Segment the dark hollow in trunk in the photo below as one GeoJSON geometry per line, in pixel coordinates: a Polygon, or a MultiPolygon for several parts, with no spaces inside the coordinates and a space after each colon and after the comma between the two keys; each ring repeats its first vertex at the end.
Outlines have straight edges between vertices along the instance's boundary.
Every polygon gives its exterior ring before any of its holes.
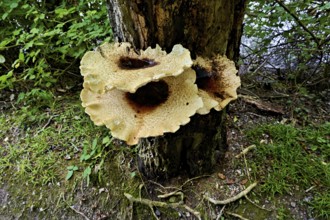
{"type": "MultiPolygon", "coordinates": [[[[216,54],[226,55],[228,58],[236,61],[238,57],[242,26],[246,1],[242,0],[208,0],[176,0],[107,0],[110,20],[116,41],[132,43],[136,49],[145,49],[149,46],[154,47],[157,43],[169,53],[174,45],[180,43],[191,51],[192,59],[197,56],[211,57],[216,54]]],[[[180,173],[185,173],[195,176],[211,171],[215,163],[218,154],[223,155],[226,150],[225,111],[218,112],[212,111],[207,115],[195,115],[187,125],[183,126],[175,133],[170,133],[160,137],[142,139],[139,145],[139,168],[148,177],[152,178],[156,177],[163,178],[174,176],[180,173]]]]}

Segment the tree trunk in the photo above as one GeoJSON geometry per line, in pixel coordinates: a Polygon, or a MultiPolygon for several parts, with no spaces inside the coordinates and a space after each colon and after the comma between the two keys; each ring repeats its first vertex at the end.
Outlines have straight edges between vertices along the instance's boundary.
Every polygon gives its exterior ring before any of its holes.
{"type": "MultiPolygon", "coordinates": [[[[211,0],[207,1],[199,0],[108,0],[108,10],[115,40],[121,42],[130,42],[138,49],[145,49],[149,46],[154,47],[157,43],[169,53],[175,44],[179,43],[189,49],[193,59],[197,55],[210,58],[216,54],[226,55],[229,59],[237,60],[239,52],[239,47],[242,30],[242,25],[246,3],[246,0],[211,0]]],[[[174,134],[170,133],[160,137],[143,139],[139,144],[139,150],[140,168],[146,176],[166,178],[184,172],[190,175],[198,175],[211,171],[216,161],[216,152],[224,153],[226,149],[225,111],[220,112],[212,111],[207,115],[196,115],[192,117],[190,122],[174,134]]]]}

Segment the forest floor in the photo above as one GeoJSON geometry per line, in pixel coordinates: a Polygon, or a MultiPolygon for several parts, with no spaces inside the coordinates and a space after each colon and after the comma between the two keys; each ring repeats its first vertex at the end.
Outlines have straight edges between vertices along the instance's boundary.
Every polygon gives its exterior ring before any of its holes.
{"type": "Polygon", "coordinates": [[[263,83],[243,76],[243,82],[239,92],[239,98],[229,106],[227,118],[227,135],[228,151],[212,172],[193,178],[182,176],[167,181],[147,180],[142,178],[137,168],[136,155],[137,149],[125,146],[120,141],[111,139],[107,129],[94,126],[80,105],[79,88],[64,86],[51,95],[40,90],[20,95],[11,90],[0,94],[0,219],[96,219],[252,219],[299,219],[306,220],[330,218],[330,89],[311,92],[303,87],[293,88],[282,82],[263,83]]]}

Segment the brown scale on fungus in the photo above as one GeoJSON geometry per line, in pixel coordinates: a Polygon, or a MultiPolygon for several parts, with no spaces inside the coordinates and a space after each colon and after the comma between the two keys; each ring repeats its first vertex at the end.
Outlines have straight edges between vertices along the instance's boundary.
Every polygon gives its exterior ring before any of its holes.
{"type": "Polygon", "coordinates": [[[147,59],[147,58],[140,59],[128,57],[122,57],[119,59],[119,63],[118,66],[119,66],[123,69],[128,69],[126,70],[134,69],[138,69],[151,67],[157,65],[158,63],[151,59],[147,59]]]}
{"type": "Polygon", "coordinates": [[[141,110],[146,111],[150,111],[160,105],[164,103],[168,99],[169,95],[169,87],[165,81],[161,80],[162,81],[155,82],[151,82],[137,89],[135,93],[126,93],[126,97],[130,105],[139,112],[140,114],[141,110]]]}

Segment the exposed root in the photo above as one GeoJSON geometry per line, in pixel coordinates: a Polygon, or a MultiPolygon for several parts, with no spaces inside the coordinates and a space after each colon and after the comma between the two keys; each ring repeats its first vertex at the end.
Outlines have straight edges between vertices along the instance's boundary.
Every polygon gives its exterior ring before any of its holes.
{"type": "Polygon", "coordinates": [[[242,150],[239,154],[235,156],[235,158],[239,158],[244,155],[245,155],[251,150],[256,148],[256,145],[251,145],[242,150]]]}
{"type": "Polygon", "coordinates": [[[257,184],[257,182],[256,182],[252,184],[244,190],[235,196],[232,197],[224,200],[216,200],[205,195],[204,196],[205,199],[212,203],[216,205],[225,205],[233,202],[240,199],[241,198],[248,194],[257,184]]]}
{"type": "Polygon", "coordinates": [[[183,203],[183,201],[182,201],[175,203],[169,203],[158,201],[151,200],[142,198],[136,198],[131,195],[132,194],[124,193],[125,197],[132,203],[139,203],[145,205],[146,205],[151,209],[153,214],[156,219],[158,219],[157,215],[154,213],[153,208],[153,207],[172,208],[181,208],[185,209],[189,212],[194,215],[199,219],[201,219],[200,214],[198,211],[196,211],[183,203]]]}
{"type": "Polygon", "coordinates": [[[180,187],[165,187],[160,184],[156,182],[150,181],[152,183],[159,186],[164,189],[173,189],[175,190],[169,193],[165,193],[160,190],[158,190],[164,194],[160,195],[159,195],[156,197],[161,198],[166,198],[170,197],[174,195],[179,196],[181,196],[181,200],[183,201],[184,195],[182,191],[183,191],[183,187],[190,182],[192,182],[194,180],[206,177],[208,177],[211,175],[201,175],[203,176],[199,176],[189,179],[183,183],[180,187]]]}
{"type": "Polygon", "coordinates": [[[180,196],[182,202],[184,198],[184,194],[182,192],[178,191],[174,191],[172,192],[156,196],[159,198],[163,198],[161,199],[167,198],[173,196],[180,196]]]}

